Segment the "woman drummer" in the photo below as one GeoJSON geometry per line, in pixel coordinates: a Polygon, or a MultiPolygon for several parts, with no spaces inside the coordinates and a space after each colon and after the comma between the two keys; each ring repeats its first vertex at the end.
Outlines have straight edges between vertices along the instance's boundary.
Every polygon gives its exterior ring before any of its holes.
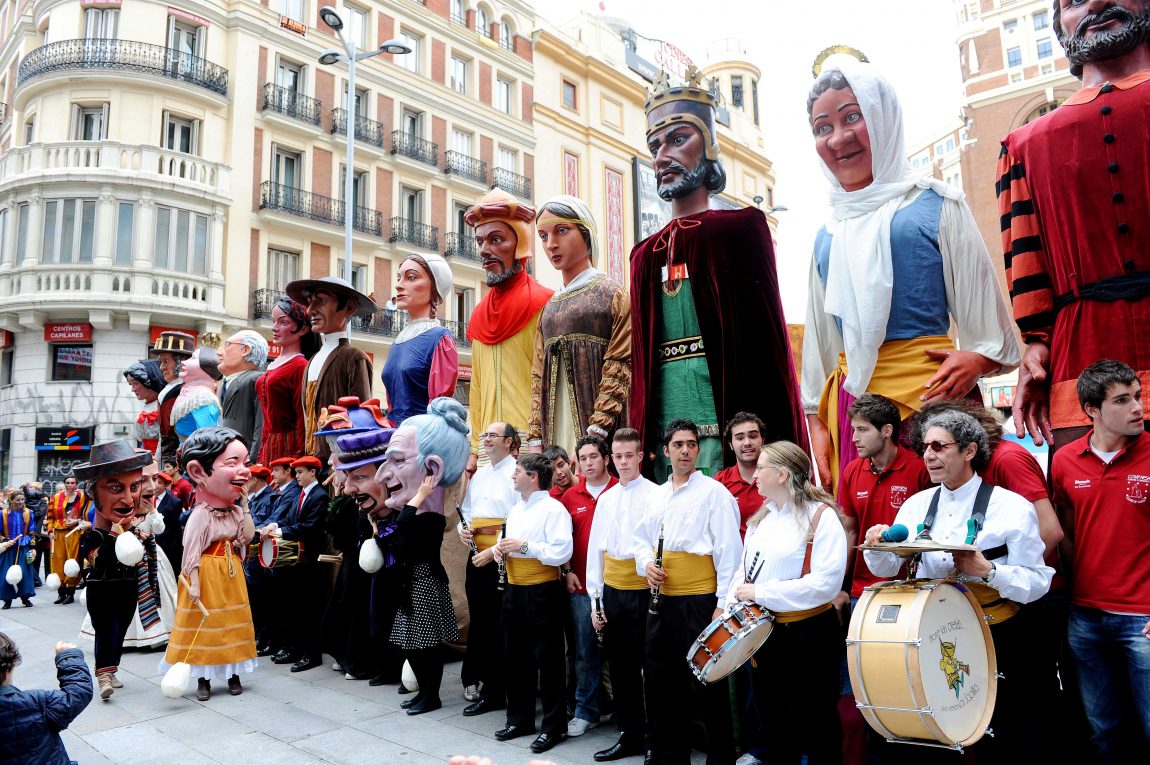
{"type": "Polygon", "coordinates": [[[184,552],[179,588],[176,622],[160,672],[179,662],[190,663],[193,675],[199,678],[196,698],[203,702],[211,696],[210,680],[226,680],[230,695],[243,693],[239,675],[257,668],[255,637],[242,561],[256,529],[245,503],[240,504],[250,472],[247,466],[248,449],[244,437],[227,427],[206,427],[192,432],[178,451],[179,466],[195,484],[198,504],[194,507],[183,534],[184,552]],[[200,602],[208,611],[206,618],[200,610],[200,602]]]}
{"type": "Polygon", "coordinates": [[[743,556],[743,583],[732,584],[727,603],[752,600],[775,614],[773,633],[754,656],[752,674],[754,699],[762,720],[762,739],[768,762],[799,764],[805,751],[809,765],[841,762],[842,737],[837,705],[840,693],[841,627],[831,600],[840,592],[847,563],[847,540],[833,498],[808,480],[811,467],[806,452],[791,442],[779,441],[763,445],[755,473],[756,487],[765,500],[762,508],[749,520],[743,556]]]}

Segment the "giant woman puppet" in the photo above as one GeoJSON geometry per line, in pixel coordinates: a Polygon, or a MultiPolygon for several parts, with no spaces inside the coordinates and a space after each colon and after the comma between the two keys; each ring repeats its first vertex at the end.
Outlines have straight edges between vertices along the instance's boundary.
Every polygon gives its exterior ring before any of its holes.
{"type": "Polygon", "coordinates": [[[1020,354],[992,264],[962,192],[934,178],[915,178],[906,159],[900,104],[891,86],[866,64],[847,59],[821,72],[807,101],[817,151],[831,185],[831,221],[817,234],[809,287],[802,376],[803,403],[825,486],[855,455],[847,410],[855,397],[871,391],[893,400],[905,420],[929,400],[968,395],[981,376],[1016,367],[1020,354]],[[952,321],[957,330],[957,344],[947,335],[952,321]]]}
{"type": "MultiPolygon", "coordinates": [[[[661,198],[671,202],[673,220],[655,234],[636,245],[631,254],[632,355],[633,385],[630,402],[630,424],[642,434],[644,444],[660,444],[663,429],[675,418],[691,419],[699,425],[700,449],[698,468],[713,477],[725,464],[720,429],[737,411],[755,412],[766,424],[765,440],[805,443],[794,365],[779,294],[771,233],[760,209],[708,210],[710,195],[722,192],[727,178],[720,163],[715,120],[717,97],[706,88],[698,71],[692,65],[682,86],[672,86],[664,73],[646,103],[648,145],[661,198]]],[[[670,473],[665,459],[660,457],[653,473],[660,481],[670,473]]]]}

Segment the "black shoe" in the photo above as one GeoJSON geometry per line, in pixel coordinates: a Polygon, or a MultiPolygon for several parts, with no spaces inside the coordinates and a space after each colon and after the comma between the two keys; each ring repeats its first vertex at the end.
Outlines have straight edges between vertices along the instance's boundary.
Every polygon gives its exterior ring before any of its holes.
{"type": "Polygon", "coordinates": [[[491,698],[481,699],[465,707],[462,712],[463,716],[478,716],[493,711],[500,710],[505,708],[505,703],[491,698]]]}
{"type": "Polygon", "coordinates": [[[507,741],[516,738],[534,733],[535,729],[524,726],[508,724],[505,728],[496,731],[494,735],[497,741],[507,741]]]}
{"type": "Polygon", "coordinates": [[[643,743],[630,743],[621,738],[615,744],[608,748],[595,753],[592,758],[597,762],[607,762],[633,756],[641,755],[645,753],[645,749],[643,743]]]}
{"type": "Polygon", "coordinates": [[[64,598],[61,602],[62,605],[69,605],[75,603],[73,594],[70,591],[64,598]]]}
{"type": "Polygon", "coordinates": [[[52,604],[62,604],[66,596],[66,592],[62,587],[59,591],[57,599],[52,604]]]}
{"type": "Polygon", "coordinates": [[[416,692],[414,689],[410,689],[405,686],[401,681],[400,685],[397,691],[397,694],[404,695],[416,692]]]}
{"type": "Polygon", "coordinates": [[[549,750],[566,737],[564,733],[555,734],[541,733],[530,745],[530,750],[534,753],[538,754],[543,753],[549,750]]]}
{"type": "Polygon", "coordinates": [[[657,758],[654,752],[650,750],[645,752],[644,757],[643,765],[655,765],[657,758]]]}
{"type": "Polygon", "coordinates": [[[294,673],[306,671],[322,665],[322,657],[305,657],[294,663],[291,667],[290,671],[294,673]]]}
{"type": "Polygon", "coordinates": [[[0,610],[7,610],[11,608],[11,600],[4,600],[2,606],[0,606],[0,610]]]}
{"type": "Polygon", "coordinates": [[[22,603],[25,608],[33,607],[33,604],[29,598],[25,597],[20,599],[22,603]]]}
{"type": "Polygon", "coordinates": [[[394,681],[382,675],[378,675],[371,678],[368,682],[368,686],[376,687],[388,684],[394,681]]]}
{"type": "Polygon", "coordinates": [[[278,652],[273,646],[269,645],[265,645],[257,648],[257,656],[260,657],[274,656],[278,652]]]}
{"type": "Polygon", "coordinates": [[[241,695],[243,691],[242,685],[238,675],[233,674],[227,682],[229,694],[235,696],[241,695]]]}
{"type": "Polygon", "coordinates": [[[417,703],[412,704],[407,710],[407,715],[417,715],[437,710],[441,708],[442,704],[440,699],[437,697],[433,699],[422,699],[417,703]]]}
{"type": "Polygon", "coordinates": [[[417,694],[416,696],[405,700],[400,703],[400,707],[405,710],[410,708],[416,705],[422,701],[422,694],[417,694]]]}
{"type": "Polygon", "coordinates": [[[293,654],[285,649],[282,649],[271,657],[274,664],[293,664],[301,658],[298,654],[293,654]]]}

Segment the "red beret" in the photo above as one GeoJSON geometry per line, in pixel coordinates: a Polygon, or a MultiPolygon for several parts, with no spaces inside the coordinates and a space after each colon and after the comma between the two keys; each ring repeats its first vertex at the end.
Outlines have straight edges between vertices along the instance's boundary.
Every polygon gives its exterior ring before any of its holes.
{"type": "Polygon", "coordinates": [[[270,476],[271,474],[270,468],[257,464],[250,467],[250,471],[253,476],[262,479],[266,481],[270,476]]]}
{"type": "Polygon", "coordinates": [[[173,483],[173,479],[165,473],[159,472],[152,476],[153,480],[160,481],[164,483],[169,485],[173,483]]]}
{"type": "Polygon", "coordinates": [[[320,470],[323,465],[319,458],[310,455],[302,457],[291,462],[291,468],[310,468],[316,470],[320,470]]]}
{"type": "Polygon", "coordinates": [[[270,468],[279,467],[291,467],[294,460],[294,458],[288,457],[284,457],[272,461],[268,464],[270,468]]]}

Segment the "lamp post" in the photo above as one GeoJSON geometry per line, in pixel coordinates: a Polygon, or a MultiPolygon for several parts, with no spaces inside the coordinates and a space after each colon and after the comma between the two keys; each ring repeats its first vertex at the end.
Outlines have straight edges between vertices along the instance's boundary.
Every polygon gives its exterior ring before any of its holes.
{"type": "Polygon", "coordinates": [[[346,167],[344,185],[345,273],[345,278],[349,285],[353,283],[352,272],[353,267],[352,256],[353,237],[354,187],[355,122],[357,116],[354,106],[357,62],[383,53],[398,55],[410,53],[411,49],[402,40],[395,38],[383,42],[378,49],[356,53],[355,43],[343,35],[344,20],[331,6],[320,10],[321,20],[334,31],[343,47],[342,51],[338,49],[328,49],[322,52],[318,59],[319,63],[329,66],[343,60],[347,62],[349,71],[345,103],[346,137],[346,167]]]}
{"type": "Polygon", "coordinates": [[[767,212],[767,215],[770,215],[776,212],[783,212],[788,211],[787,207],[780,205],[771,207],[767,212]]]}

